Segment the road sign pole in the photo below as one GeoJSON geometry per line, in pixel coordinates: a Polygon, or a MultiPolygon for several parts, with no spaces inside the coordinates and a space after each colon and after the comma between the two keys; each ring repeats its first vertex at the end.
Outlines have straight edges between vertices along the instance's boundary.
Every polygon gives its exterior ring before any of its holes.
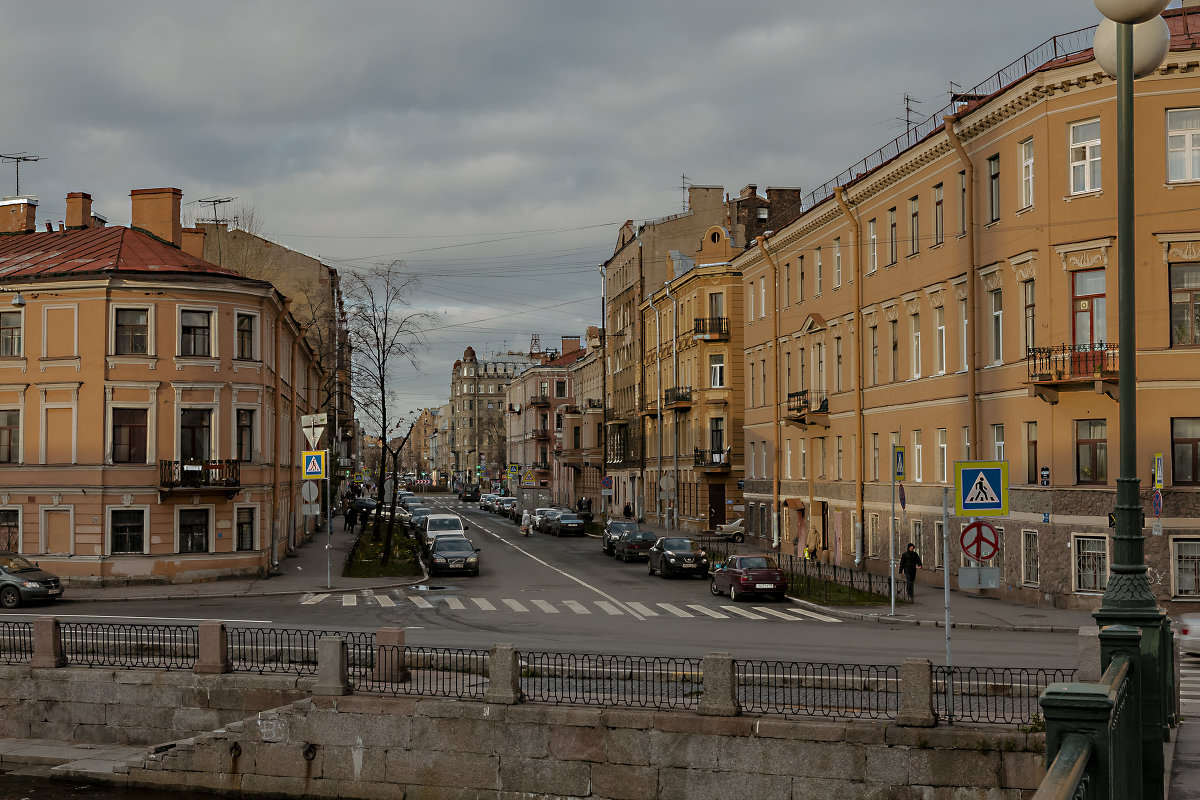
{"type": "MultiPolygon", "coordinates": [[[[949,676],[953,676],[951,650],[951,609],[949,554],[949,497],[950,487],[943,487],[943,501],[942,505],[943,519],[942,553],[944,588],[946,666],[949,676]]],[[[947,722],[952,725],[954,708],[953,701],[953,680],[949,678],[946,682],[947,702],[947,722]]]]}
{"type": "Polygon", "coordinates": [[[894,521],[895,517],[895,502],[897,469],[898,465],[897,458],[897,448],[894,444],[892,449],[891,492],[891,509],[888,526],[889,536],[889,572],[890,616],[895,616],[896,584],[895,541],[894,521]]]}

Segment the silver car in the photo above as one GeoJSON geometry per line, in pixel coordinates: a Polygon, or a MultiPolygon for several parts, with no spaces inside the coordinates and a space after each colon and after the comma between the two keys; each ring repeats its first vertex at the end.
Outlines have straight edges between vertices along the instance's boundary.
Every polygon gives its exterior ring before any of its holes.
{"type": "Polygon", "coordinates": [[[1181,653],[1200,656],[1200,614],[1187,614],[1180,618],[1178,626],[1178,639],[1181,653]]]}

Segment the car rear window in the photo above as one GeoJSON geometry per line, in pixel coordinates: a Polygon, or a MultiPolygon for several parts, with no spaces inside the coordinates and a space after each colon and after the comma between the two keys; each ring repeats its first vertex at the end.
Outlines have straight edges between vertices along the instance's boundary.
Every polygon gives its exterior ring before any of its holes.
{"type": "Polygon", "coordinates": [[[741,559],[740,566],[747,569],[763,568],[778,569],[776,561],[770,557],[749,557],[741,559]]]}
{"type": "Polygon", "coordinates": [[[656,537],[652,533],[644,531],[636,531],[629,534],[628,539],[631,541],[653,541],[656,537]]]}
{"type": "Polygon", "coordinates": [[[462,522],[456,518],[452,519],[448,518],[431,518],[428,523],[429,530],[462,530],[462,522]]]}
{"type": "Polygon", "coordinates": [[[564,514],[559,517],[560,522],[582,522],[581,518],[577,516],[573,515],[564,514]]]}

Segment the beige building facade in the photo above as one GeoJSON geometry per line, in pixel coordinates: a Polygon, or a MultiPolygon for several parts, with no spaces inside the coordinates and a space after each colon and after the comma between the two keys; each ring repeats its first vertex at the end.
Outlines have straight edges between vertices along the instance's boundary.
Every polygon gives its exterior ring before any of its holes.
{"type": "MultiPolygon", "coordinates": [[[[954,489],[955,461],[1007,461],[1010,514],[993,520],[1000,536],[1000,551],[984,565],[999,569],[998,597],[1093,608],[1105,589],[1112,546],[1106,515],[1114,509],[1119,439],[1116,387],[1117,364],[1115,86],[1085,49],[1038,66],[1036,52],[1019,72],[1007,71],[900,145],[875,154],[806,199],[804,214],[737,259],[745,296],[747,518],[750,533],[792,552],[811,547],[825,560],[888,572],[893,528],[897,550],[913,541],[925,560],[922,580],[939,584],[946,569],[954,585],[968,561],[959,546],[960,518],[942,524],[943,494],[954,489]],[[892,452],[905,450],[904,504],[892,505],[892,452]]],[[[1200,82],[1194,66],[1198,49],[1184,31],[1200,28],[1200,13],[1175,8],[1165,15],[1175,36],[1162,68],[1136,84],[1137,420],[1141,488],[1147,515],[1146,556],[1158,600],[1178,608],[1200,599],[1200,383],[1200,228],[1193,210],[1200,188],[1200,82]],[[1153,526],[1151,469],[1159,452],[1164,458],[1162,527],[1153,526]]],[[[1056,53],[1069,52],[1074,39],[1065,36],[1056,53]]]]}

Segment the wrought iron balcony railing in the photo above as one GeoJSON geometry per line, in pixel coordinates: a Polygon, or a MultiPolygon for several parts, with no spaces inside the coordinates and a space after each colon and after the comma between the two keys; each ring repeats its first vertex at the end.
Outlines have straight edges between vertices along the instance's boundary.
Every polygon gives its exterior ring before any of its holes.
{"type": "Polygon", "coordinates": [[[828,412],[828,397],[827,392],[807,389],[788,393],[787,400],[787,413],[797,415],[828,412]]]}
{"type": "Polygon", "coordinates": [[[728,317],[703,317],[694,319],[694,336],[715,340],[728,339],[730,332],[729,321],[728,317]]]}
{"type": "Polygon", "coordinates": [[[1065,344],[1055,346],[1030,348],[1026,357],[1029,382],[1048,382],[1090,380],[1117,376],[1119,367],[1118,344],[1114,342],[1100,342],[1088,344],[1073,345],[1065,344]]]}
{"type": "Polygon", "coordinates": [[[240,460],[196,460],[180,461],[160,460],[160,489],[184,488],[240,488],[240,460]]]}

